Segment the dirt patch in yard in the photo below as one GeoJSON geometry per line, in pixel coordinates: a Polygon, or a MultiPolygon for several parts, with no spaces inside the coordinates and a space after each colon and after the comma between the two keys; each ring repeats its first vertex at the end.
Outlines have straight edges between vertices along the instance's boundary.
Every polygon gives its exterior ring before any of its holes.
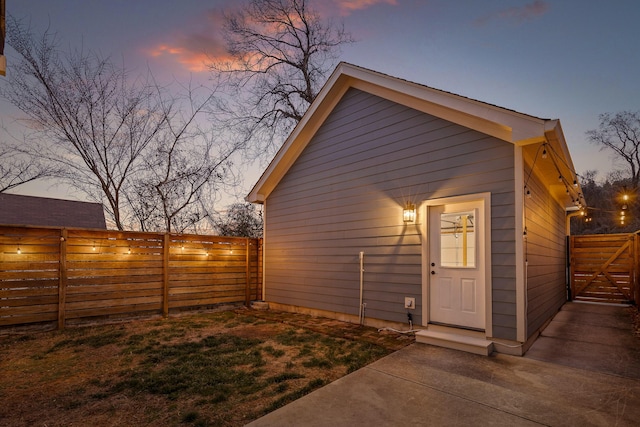
{"type": "Polygon", "coordinates": [[[142,426],[147,425],[240,426],[413,342],[413,338],[357,325],[299,314],[241,309],[232,311],[189,314],[162,320],[139,320],[121,324],[74,328],[58,331],[0,337],[0,419],[5,426],[142,426]]]}

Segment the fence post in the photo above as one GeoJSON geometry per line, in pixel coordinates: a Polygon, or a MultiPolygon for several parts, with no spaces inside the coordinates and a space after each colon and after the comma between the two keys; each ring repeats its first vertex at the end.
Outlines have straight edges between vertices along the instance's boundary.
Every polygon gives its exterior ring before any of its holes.
{"type": "Polygon", "coordinates": [[[633,276],[632,284],[633,282],[634,292],[631,294],[635,297],[633,302],[637,305],[640,304],[640,284],[638,278],[640,274],[640,246],[639,242],[640,234],[636,233],[634,235],[634,243],[633,266],[633,276]]]}
{"type": "Polygon", "coordinates": [[[574,265],[573,258],[575,247],[574,249],[575,236],[568,236],[568,257],[567,255],[568,261],[568,281],[569,279],[568,288],[568,301],[573,301],[575,298],[575,290],[574,269],[574,265]]]}
{"type": "Polygon", "coordinates": [[[245,303],[246,307],[250,308],[250,301],[251,297],[250,292],[250,239],[245,237],[245,275],[246,279],[245,288],[245,303]]]}
{"type": "Polygon", "coordinates": [[[259,286],[259,292],[257,290],[257,294],[259,293],[259,300],[265,301],[264,271],[264,242],[263,238],[259,238],[256,242],[257,247],[256,252],[256,265],[257,289],[259,286]]]}
{"type": "Polygon", "coordinates": [[[163,317],[168,317],[169,309],[169,267],[170,245],[171,240],[169,233],[165,233],[163,237],[163,286],[162,309],[162,313],[163,317]]]}
{"type": "Polygon", "coordinates": [[[66,293],[67,283],[67,245],[68,231],[65,229],[61,229],[59,251],[59,273],[58,296],[58,329],[61,330],[65,328],[66,293]]]}

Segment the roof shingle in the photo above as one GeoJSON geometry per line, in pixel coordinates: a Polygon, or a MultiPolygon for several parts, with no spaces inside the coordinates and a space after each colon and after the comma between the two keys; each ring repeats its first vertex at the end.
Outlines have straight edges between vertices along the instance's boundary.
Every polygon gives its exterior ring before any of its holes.
{"type": "Polygon", "coordinates": [[[68,200],[0,193],[0,224],[63,227],[106,229],[103,204],[68,200]]]}

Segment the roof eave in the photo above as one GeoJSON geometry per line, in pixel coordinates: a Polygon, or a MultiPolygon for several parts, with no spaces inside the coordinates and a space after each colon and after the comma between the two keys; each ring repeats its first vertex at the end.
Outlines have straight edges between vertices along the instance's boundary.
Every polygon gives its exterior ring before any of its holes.
{"type": "MultiPolygon", "coordinates": [[[[382,97],[409,107],[461,125],[514,144],[523,145],[545,141],[547,132],[556,129],[556,121],[539,118],[503,108],[380,73],[345,63],[340,63],[336,68],[306,113],[290,135],[246,198],[248,202],[263,203],[301,153],[321,125],[348,89],[352,87],[382,97]]],[[[559,140],[566,146],[563,135],[559,140]]],[[[563,149],[563,154],[568,156],[568,150],[563,149]]]]}

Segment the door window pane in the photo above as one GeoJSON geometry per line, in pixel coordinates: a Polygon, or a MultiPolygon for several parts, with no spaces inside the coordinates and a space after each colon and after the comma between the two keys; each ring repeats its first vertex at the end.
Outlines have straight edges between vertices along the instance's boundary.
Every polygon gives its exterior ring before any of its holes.
{"type": "Polygon", "coordinates": [[[466,211],[465,212],[449,213],[444,213],[440,215],[440,261],[442,267],[471,268],[475,267],[476,259],[475,211],[466,211]]]}

